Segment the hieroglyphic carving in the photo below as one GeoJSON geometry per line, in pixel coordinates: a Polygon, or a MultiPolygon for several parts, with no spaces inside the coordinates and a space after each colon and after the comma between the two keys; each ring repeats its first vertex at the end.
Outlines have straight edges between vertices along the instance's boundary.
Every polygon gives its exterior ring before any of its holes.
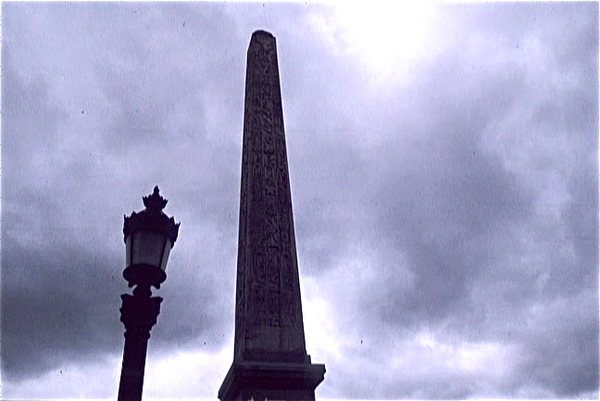
{"type": "Polygon", "coordinates": [[[275,44],[273,36],[260,34],[253,37],[249,48],[247,65],[241,188],[238,265],[236,297],[235,352],[236,357],[242,354],[245,347],[266,346],[271,343],[268,338],[261,340],[262,333],[279,333],[286,348],[277,351],[304,349],[304,337],[294,243],[291,198],[283,123],[283,116],[275,44]]]}

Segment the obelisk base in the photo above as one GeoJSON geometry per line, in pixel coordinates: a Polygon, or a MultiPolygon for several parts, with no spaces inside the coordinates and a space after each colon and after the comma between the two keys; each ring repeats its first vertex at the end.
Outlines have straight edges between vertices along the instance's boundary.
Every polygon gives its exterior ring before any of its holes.
{"type": "Polygon", "coordinates": [[[315,396],[314,392],[319,383],[323,381],[325,372],[325,364],[262,362],[234,361],[218,393],[218,398],[222,401],[247,401],[251,399],[255,401],[274,400],[299,400],[315,401],[315,396]]]}

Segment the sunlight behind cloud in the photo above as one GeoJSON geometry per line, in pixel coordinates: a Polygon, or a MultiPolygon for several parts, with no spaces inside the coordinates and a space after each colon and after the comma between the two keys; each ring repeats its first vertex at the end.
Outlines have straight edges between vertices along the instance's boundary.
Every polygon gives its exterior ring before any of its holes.
{"type": "Polygon", "coordinates": [[[308,353],[313,355],[313,360],[317,363],[323,363],[322,360],[325,356],[333,356],[340,359],[343,355],[337,340],[339,336],[335,329],[334,318],[328,304],[326,299],[320,294],[322,290],[317,281],[312,277],[308,276],[302,278],[302,296],[306,343],[308,353]]]}
{"type": "MultiPolygon", "coordinates": [[[[106,356],[85,365],[73,363],[67,363],[42,375],[34,376],[31,379],[13,382],[5,379],[1,384],[11,386],[10,399],[75,399],[88,400],[115,399],[118,391],[121,362],[121,357],[106,356]]],[[[2,399],[7,399],[5,394],[2,399]]]]}
{"type": "Polygon", "coordinates": [[[415,338],[415,342],[422,350],[422,352],[438,362],[446,365],[452,369],[458,369],[460,372],[474,374],[483,371],[486,367],[499,375],[506,373],[507,367],[505,361],[510,354],[511,350],[496,343],[490,342],[482,342],[474,343],[464,342],[457,344],[450,342],[441,342],[429,332],[419,332],[415,338]]]}
{"type": "Polygon", "coordinates": [[[173,397],[177,399],[196,397],[203,399],[207,399],[211,397],[216,397],[219,387],[231,363],[230,361],[233,350],[229,347],[224,347],[215,352],[198,350],[174,353],[153,359],[151,364],[148,360],[146,366],[146,373],[144,383],[144,398],[149,400],[156,399],[162,400],[166,397],[173,397]]]}
{"type": "Polygon", "coordinates": [[[374,79],[379,80],[402,77],[407,65],[426,54],[425,43],[432,24],[434,13],[433,7],[426,2],[376,2],[367,6],[363,3],[349,2],[336,4],[335,11],[336,18],[350,51],[358,56],[368,67],[374,79]]]}

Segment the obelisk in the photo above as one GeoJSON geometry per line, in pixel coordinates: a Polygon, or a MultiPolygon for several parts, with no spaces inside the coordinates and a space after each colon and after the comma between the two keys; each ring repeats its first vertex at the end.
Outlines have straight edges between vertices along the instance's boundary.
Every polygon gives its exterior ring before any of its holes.
{"type": "Polygon", "coordinates": [[[324,364],[313,364],[306,352],[293,220],[276,45],[274,35],[264,31],[257,31],[252,34],[247,57],[239,231],[236,296],[234,360],[217,395],[221,401],[238,400],[315,400],[314,389],[324,379],[325,368],[324,364]]]}

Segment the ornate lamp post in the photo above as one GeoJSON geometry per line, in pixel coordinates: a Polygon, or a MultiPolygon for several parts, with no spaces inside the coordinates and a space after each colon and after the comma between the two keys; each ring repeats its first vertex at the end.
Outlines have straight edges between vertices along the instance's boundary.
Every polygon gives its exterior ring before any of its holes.
{"type": "Polygon", "coordinates": [[[180,222],[176,224],[173,217],[168,217],[162,210],[168,201],[160,196],[157,185],[152,195],[142,198],[146,209],[139,213],[133,212],[129,218],[125,216],[123,229],[126,248],[126,267],[123,274],[130,287],[136,286],[132,295],[122,294],[121,320],[125,327],[125,341],[122,367],[118,397],[118,401],[141,401],[147,346],[151,328],[156,322],[160,309],[161,297],[151,297],[151,286],[158,288],[168,278],[165,271],[170,251],[177,239],[180,222]]]}

